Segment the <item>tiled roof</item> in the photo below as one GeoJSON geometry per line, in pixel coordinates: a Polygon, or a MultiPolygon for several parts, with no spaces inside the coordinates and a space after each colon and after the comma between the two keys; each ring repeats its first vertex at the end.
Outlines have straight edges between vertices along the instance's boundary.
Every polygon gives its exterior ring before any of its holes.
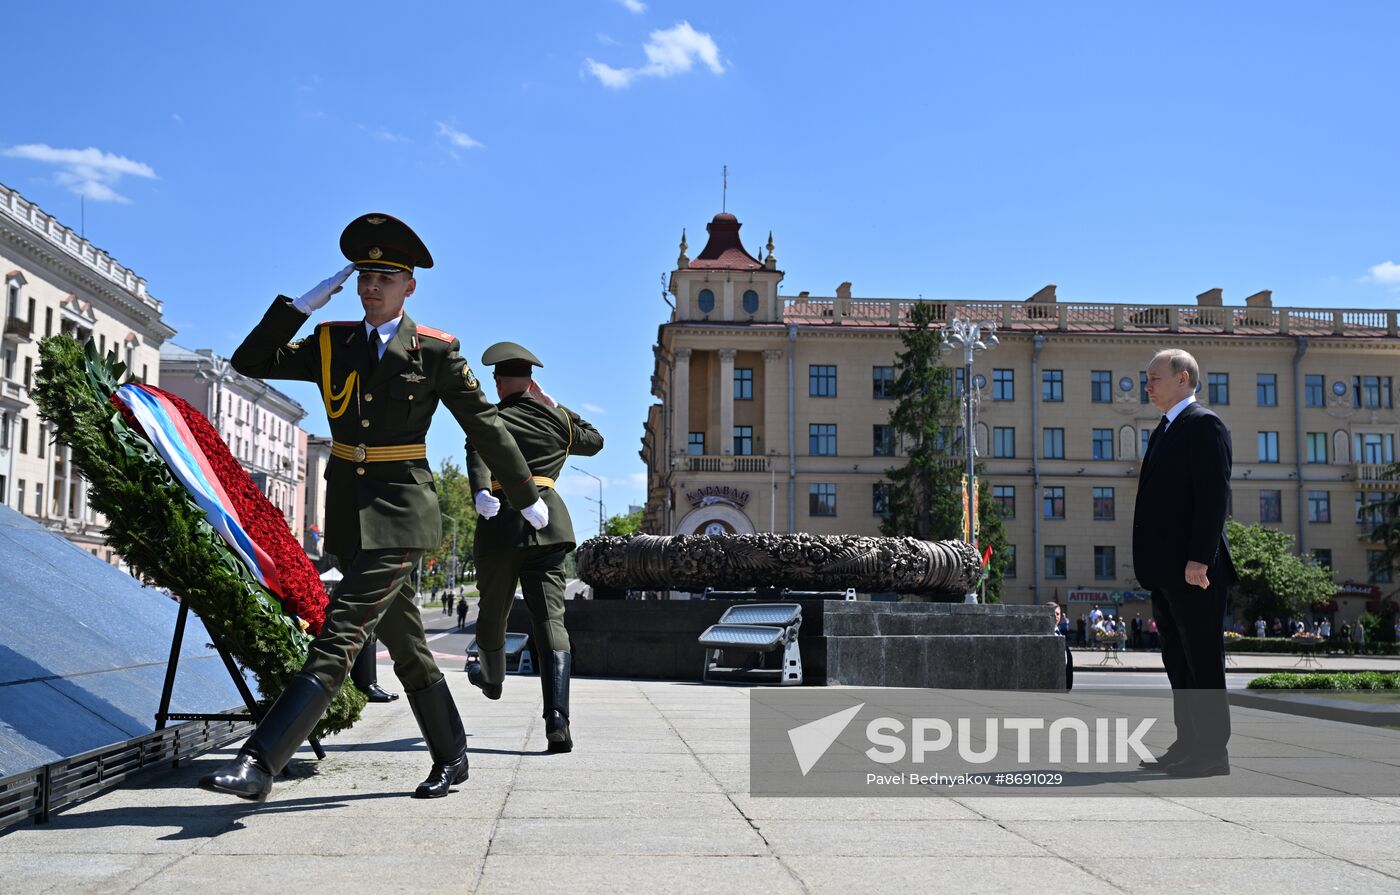
{"type": "Polygon", "coordinates": [[[745,251],[739,236],[740,223],[733,214],[721,213],[716,215],[706,227],[709,237],[706,246],[688,266],[693,269],[751,270],[762,270],[764,265],[745,251]]]}

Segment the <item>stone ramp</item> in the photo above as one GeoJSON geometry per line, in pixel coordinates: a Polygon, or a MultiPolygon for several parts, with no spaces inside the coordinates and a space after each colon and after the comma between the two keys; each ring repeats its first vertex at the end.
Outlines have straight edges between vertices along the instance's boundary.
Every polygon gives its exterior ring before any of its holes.
{"type": "MultiPolygon", "coordinates": [[[[153,730],[178,607],[175,602],[9,508],[0,506],[0,705],[0,777],[20,773],[66,757],[120,742],[153,730]]],[[[171,706],[173,711],[217,713],[243,702],[199,619],[190,616],[171,706]]]]}

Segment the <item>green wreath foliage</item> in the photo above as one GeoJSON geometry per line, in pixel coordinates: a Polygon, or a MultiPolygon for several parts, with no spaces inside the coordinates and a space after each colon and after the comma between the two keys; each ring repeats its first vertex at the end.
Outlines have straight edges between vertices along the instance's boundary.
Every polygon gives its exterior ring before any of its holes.
{"type": "MultiPolygon", "coordinates": [[[[278,600],[259,584],[229,549],[147,439],[129,426],[110,401],[127,370],[114,351],[103,357],[90,338],[84,346],[67,335],[45,337],[39,344],[40,365],[33,396],[59,442],[71,447],[73,462],[91,485],[89,503],[106,517],[105,540],[141,577],[180,596],[200,618],[209,632],[256,678],[265,709],[304,664],[310,637],[283,611],[278,600]]],[[[312,735],[323,736],[349,728],[357,719],[366,699],[354,686],[342,686],[312,735]]]]}

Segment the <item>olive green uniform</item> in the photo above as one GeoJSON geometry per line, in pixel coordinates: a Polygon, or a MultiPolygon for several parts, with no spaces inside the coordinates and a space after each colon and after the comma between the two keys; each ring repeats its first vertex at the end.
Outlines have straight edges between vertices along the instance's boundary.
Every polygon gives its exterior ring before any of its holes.
{"type": "MultiPolygon", "coordinates": [[[[549,510],[549,525],[536,532],[518,512],[504,505],[492,519],[478,518],[473,549],[480,597],[476,639],[482,650],[500,650],[504,644],[507,620],[518,581],[533,621],[536,645],[542,656],[549,651],[568,651],[570,647],[564,623],[564,557],[575,547],[575,535],[566,505],[553,486],[542,486],[541,495],[549,510]]],[[[528,462],[532,475],[557,480],[569,456],[593,456],[603,448],[603,438],[593,426],[563,406],[552,408],[519,392],[497,403],[499,418],[528,462]]],[[[471,493],[488,490],[499,496],[502,491],[482,445],[471,435],[466,449],[471,493]]]]}
{"type": "Polygon", "coordinates": [[[441,519],[432,472],[423,448],[430,423],[440,401],[448,408],[505,485],[504,494],[513,507],[530,507],[539,497],[526,462],[459,351],[459,342],[452,335],[417,325],[404,313],[397,333],[379,359],[362,321],[318,324],[310,338],[290,341],[308,317],[280,295],[232,356],[235,370],[252,378],[310,380],[321,388],[335,445],[326,473],[326,550],[335,555],[344,577],[336,588],[323,629],[311,644],[305,668],[333,691],[341,685],[365,640],[377,635],[393,657],[395,672],[407,691],[421,691],[443,678],[426,643],[419,610],[413,603],[410,575],[423,551],[442,544],[441,519]]]}

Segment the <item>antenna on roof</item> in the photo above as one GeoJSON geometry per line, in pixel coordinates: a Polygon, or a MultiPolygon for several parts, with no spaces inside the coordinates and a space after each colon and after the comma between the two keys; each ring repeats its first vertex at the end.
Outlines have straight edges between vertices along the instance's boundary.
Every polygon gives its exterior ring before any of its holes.
{"type": "Polygon", "coordinates": [[[723,166],[723,185],[722,208],[722,212],[727,212],[727,164],[723,166]]]}
{"type": "Polygon", "coordinates": [[[667,274],[663,271],[660,275],[661,285],[661,296],[664,302],[673,310],[675,310],[675,306],[668,297],[667,282],[667,274]]]}

